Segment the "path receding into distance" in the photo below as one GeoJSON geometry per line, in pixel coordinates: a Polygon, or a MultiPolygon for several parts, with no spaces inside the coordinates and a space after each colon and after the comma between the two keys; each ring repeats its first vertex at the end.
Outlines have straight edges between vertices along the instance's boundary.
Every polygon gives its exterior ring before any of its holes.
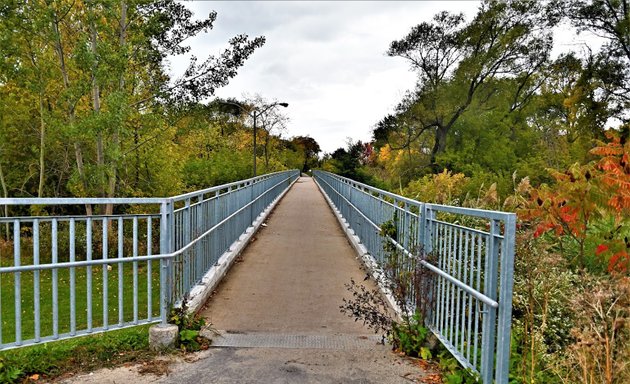
{"type": "Polygon", "coordinates": [[[349,297],[344,284],[349,283],[351,278],[360,283],[366,275],[333,214],[312,179],[303,177],[299,179],[269,217],[266,227],[262,227],[242,255],[242,262],[235,264],[202,314],[211,322],[216,329],[252,333],[339,335],[365,335],[371,332],[361,324],[341,313],[339,309],[343,297],[349,297]]]}
{"type": "Polygon", "coordinates": [[[177,383],[404,383],[417,382],[424,374],[417,366],[391,352],[390,346],[377,344],[378,337],[360,323],[340,312],[342,298],[351,296],[344,286],[352,278],[361,283],[366,274],[332,212],[312,179],[302,176],[281,201],[229,272],[201,313],[221,334],[213,338],[213,346],[208,350],[195,354],[192,362],[179,361],[172,364],[170,375],[159,377],[137,374],[138,367],[125,367],[78,377],[69,382],[103,383],[144,382],[177,383]]]}

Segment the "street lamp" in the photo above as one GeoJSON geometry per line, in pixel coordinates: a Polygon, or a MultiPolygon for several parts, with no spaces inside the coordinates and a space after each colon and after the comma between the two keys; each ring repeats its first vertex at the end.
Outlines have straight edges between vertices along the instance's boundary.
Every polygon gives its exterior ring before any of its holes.
{"type": "Polygon", "coordinates": [[[253,118],[253,177],[257,177],[256,158],[256,151],[257,129],[257,117],[260,116],[270,109],[277,106],[288,107],[289,104],[285,102],[277,102],[259,107],[254,106],[251,110],[245,109],[242,105],[226,101],[220,101],[220,103],[236,106],[244,112],[253,118]]]}

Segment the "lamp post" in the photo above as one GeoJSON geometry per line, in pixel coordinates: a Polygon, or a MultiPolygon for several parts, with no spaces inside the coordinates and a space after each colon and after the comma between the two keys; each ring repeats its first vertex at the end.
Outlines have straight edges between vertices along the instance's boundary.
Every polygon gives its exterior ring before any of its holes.
{"type": "Polygon", "coordinates": [[[277,106],[288,107],[289,104],[285,102],[277,102],[259,107],[254,106],[251,111],[244,108],[242,105],[230,102],[225,101],[221,101],[221,103],[236,106],[244,112],[253,118],[253,177],[257,177],[256,156],[256,151],[257,129],[257,118],[272,108],[277,106]]]}

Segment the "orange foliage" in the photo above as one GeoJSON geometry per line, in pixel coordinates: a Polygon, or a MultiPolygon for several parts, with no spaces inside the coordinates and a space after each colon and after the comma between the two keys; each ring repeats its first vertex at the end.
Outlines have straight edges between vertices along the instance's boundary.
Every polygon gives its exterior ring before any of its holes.
{"type": "Polygon", "coordinates": [[[602,157],[597,165],[602,172],[599,177],[604,187],[610,193],[608,201],[608,205],[614,209],[619,214],[623,214],[627,215],[630,208],[630,141],[628,137],[630,129],[630,127],[625,127],[619,136],[610,130],[607,135],[610,140],[608,143],[602,143],[597,147],[591,150],[591,153],[602,157]]]}
{"type": "Polygon", "coordinates": [[[596,243],[597,247],[594,252],[597,257],[608,257],[608,272],[628,272],[630,265],[630,241],[617,233],[621,227],[627,226],[630,215],[630,142],[629,137],[630,127],[625,127],[620,133],[611,130],[606,134],[610,141],[600,144],[590,152],[601,159],[586,165],[575,165],[565,172],[550,171],[556,182],[552,187],[544,185],[539,188],[531,190],[528,208],[519,212],[521,219],[532,222],[537,226],[533,236],[538,237],[545,233],[553,231],[556,236],[569,236],[579,244],[579,261],[583,268],[585,247],[587,240],[596,243]],[[615,223],[613,228],[609,228],[607,234],[589,232],[595,220],[609,218],[615,223]]]}

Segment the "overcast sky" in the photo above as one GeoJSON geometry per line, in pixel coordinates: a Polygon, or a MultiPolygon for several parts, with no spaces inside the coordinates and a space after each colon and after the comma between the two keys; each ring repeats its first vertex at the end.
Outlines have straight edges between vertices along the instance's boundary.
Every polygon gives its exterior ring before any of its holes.
{"type": "MultiPolygon", "coordinates": [[[[218,54],[227,47],[227,39],[243,32],[251,36],[266,36],[266,44],[252,55],[229,85],[217,91],[215,96],[241,98],[246,93],[252,95],[257,93],[267,99],[290,103],[284,111],[291,118],[285,136],[309,135],[318,141],[323,151],[331,152],[340,147],[345,147],[347,139],[366,141],[370,139],[372,127],[395,107],[407,90],[414,87],[416,77],[402,58],[387,57],[385,53],[391,41],[404,37],[414,25],[430,20],[438,11],[464,12],[468,21],[475,15],[479,1],[367,1],[318,1],[308,2],[286,1],[210,1],[206,2],[185,2],[199,19],[214,9],[218,14],[213,30],[188,41],[192,48],[191,53],[202,59],[209,54],[218,54]]],[[[186,65],[186,57],[171,58],[171,71],[174,76],[182,73],[186,65]]]]}

